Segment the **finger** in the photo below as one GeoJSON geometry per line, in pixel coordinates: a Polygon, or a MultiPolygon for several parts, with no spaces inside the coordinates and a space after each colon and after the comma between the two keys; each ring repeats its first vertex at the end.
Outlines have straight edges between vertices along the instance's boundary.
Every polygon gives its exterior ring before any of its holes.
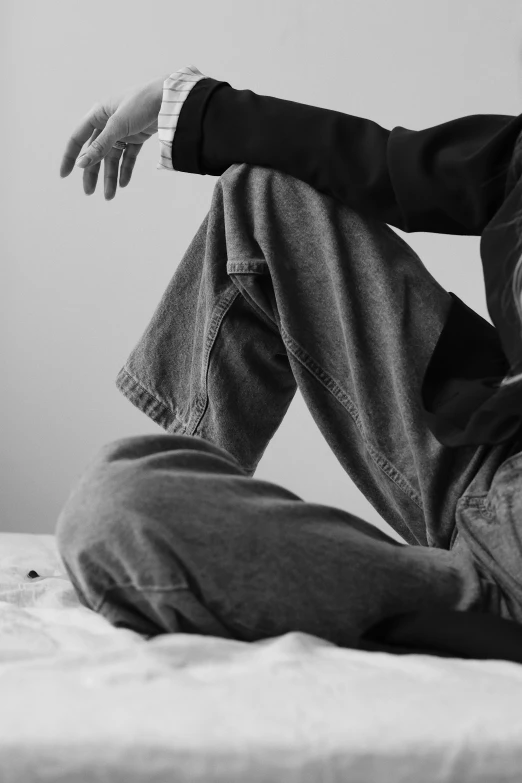
{"type": "Polygon", "coordinates": [[[103,126],[101,120],[96,118],[95,114],[98,104],[95,104],[74,131],[68,141],[60,165],[60,176],[65,177],[69,175],[73,169],[79,154],[83,146],[95,130],[98,130],[98,135],[101,131],[103,126]]]}
{"type": "Polygon", "coordinates": [[[104,124],[104,126],[97,138],[93,140],[87,149],[75,163],[81,168],[92,165],[99,162],[109,155],[115,143],[126,136],[127,132],[124,120],[116,113],[111,115],[104,124]]]}
{"type": "Polygon", "coordinates": [[[113,199],[116,193],[118,176],[119,162],[122,155],[122,149],[112,147],[104,159],[104,191],[105,199],[109,200],[113,199]]]}
{"type": "MultiPolygon", "coordinates": [[[[101,160],[98,163],[84,169],[83,172],[83,187],[86,195],[90,195],[94,193],[96,188],[98,178],[101,164],[101,160]]],[[[96,129],[93,133],[89,142],[90,143],[99,135],[101,131],[100,129],[96,129]]]]}
{"type": "Polygon", "coordinates": [[[120,182],[119,180],[120,187],[125,187],[130,181],[136,160],[137,157],[144,143],[140,144],[129,144],[124,152],[120,169],[120,182]]]}

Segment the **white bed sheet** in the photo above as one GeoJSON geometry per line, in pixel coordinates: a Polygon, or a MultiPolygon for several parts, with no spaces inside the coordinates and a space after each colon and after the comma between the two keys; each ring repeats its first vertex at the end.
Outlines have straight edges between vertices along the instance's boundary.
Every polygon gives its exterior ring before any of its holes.
{"type": "Polygon", "coordinates": [[[136,783],[273,783],[333,783],[351,781],[359,783],[522,783],[522,666],[508,662],[440,658],[424,655],[398,656],[339,648],[313,636],[298,632],[252,644],[195,635],[172,634],[148,641],[131,631],[113,628],[104,618],[79,604],[51,535],[0,533],[0,783],[87,783],[93,781],[136,783]],[[34,581],[25,576],[32,568],[42,576],[34,581]]]}

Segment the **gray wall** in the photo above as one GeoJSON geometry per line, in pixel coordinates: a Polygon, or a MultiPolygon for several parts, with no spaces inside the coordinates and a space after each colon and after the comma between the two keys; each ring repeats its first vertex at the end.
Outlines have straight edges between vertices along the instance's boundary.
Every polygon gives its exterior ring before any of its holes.
{"type": "MultiPolygon", "coordinates": [[[[417,130],[461,116],[478,113],[518,114],[521,110],[520,10],[515,0],[265,0],[261,3],[238,0],[139,3],[101,0],[81,3],[70,0],[4,0],[0,14],[2,115],[1,236],[2,282],[0,290],[2,377],[0,415],[1,531],[51,533],[72,484],[102,444],[132,434],[164,432],[116,391],[114,378],[147,324],[184,251],[207,212],[217,178],[157,171],[158,142],[155,136],[142,149],[130,186],[106,203],[99,183],[94,196],[85,197],[78,168],[65,180],[59,178],[59,164],[70,133],[96,100],[193,63],[207,76],[228,81],[233,87],[366,117],[389,129],[399,124],[417,130]],[[158,251],[170,248],[169,257],[160,262],[158,251]]],[[[277,482],[307,500],[347,509],[395,536],[345,474],[323,440],[298,393],[259,467],[257,477],[277,482]]],[[[439,282],[487,318],[477,238],[398,233],[410,243],[439,282]]]]}

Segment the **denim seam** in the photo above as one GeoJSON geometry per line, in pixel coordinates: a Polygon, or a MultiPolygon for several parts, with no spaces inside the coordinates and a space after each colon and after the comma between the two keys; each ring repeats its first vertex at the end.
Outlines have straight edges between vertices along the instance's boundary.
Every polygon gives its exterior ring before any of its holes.
{"type": "MultiPolygon", "coordinates": [[[[269,317],[259,306],[251,296],[249,292],[245,289],[241,289],[240,292],[246,302],[254,311],[259,318],[261,318],[265,324],[279,335],[280,331],[277,322],[269,317]]],[[[243,274],[235,270],[230,274],[243,274]]]]}
{"type": "Polygon", "coordinates": [[[423,506],[422,502],[409,483],[401,473],[381,454],[367,441],[365,434],[360,424],[360,418],[356,407],[351,399],[335,380],[307,354],[307,353],[289,334],[281,324],[281,333],[286,347],[294,356],[339,402],[349,413],[357,427],[372,459],[379,469],[392,481],[423,511],[423,506]]]}
{"type": "MultiPolygon", "coordinates": [[[[207,384],[210,354],[222,321],[235,299],[241,292],[231,283],[230,287],[225,291],[216,304],[210,322],[210,326],[206,338],[203,356],[204,380],[203,389],[196,397],[193,418],[193,424],[187,423],[180,419],[175,409],[155,396],[147,387],[130,372],[126,365],[122,371],[129,375],[146,395],[166,412],[176,419],[182,428],[184,434],[193,435],[199,424],[208,404],[207,384]]],[[[148,416],[151,412],[144,411],[148,416]]]]}
{"type": "MultiPolygon", "coordinates": [[[[180,419],[175,410],[170,407],[165,401],[160,399],[147,388],[140,379],[137,378],[130,370],[128,366],[124,366],[120,372],[124,374],[134,382],[138,386],[142,393],[148,397],[151,404],[159,406],[162,411],[176,420],[183,429],[183,434],[186,434],[187,425],[180,419]]],[[[138,408],[148,415],[152,414],[150,410],[145,410],[141,405],[137,405],[138,408]]],[[[133,398],[135,403],[140,401],[133,398]]],[[[133,391],[129,389],[129,394],[133,391]]]]}
{"type": "Polygon", "coordinates": [[[104,603],[106,602],[108,594],[113,590],[121,588],[126,588],[130,587],[133,588],[139,592],[172,592],[189,591],[188,585],[180,585],[176,586],[172,585],[168,586],[139,586],[132,582],[126,583],[119,583],[112,585],[104,590],[100,601],[94,611],[99,612],[104,603]]]}
{"type": "Polygon", "coordinates": [[[224,317],[237,297],[240,295],[240,291],[231,282],[231,287],[226,290],[215,306],[207,336],[206,335],[205,346],[203,357],[204,361],[204,378],[203,389],[199,396],[195,407],[194,418],[194,423],[188,426],[187,434],[193,435],[199,425],[208,405],[208,377],[210,362],[210,355],[215,343],[215,340],[224,317]]]}
{"type": "Polygon", "coordinates": [[[457,501],[457,508],[475,508],[481,513],[490,518],[494,516],[494,513],[489,501],[489,493],[487,492],[479,495],[464,495],[457,501]]]}

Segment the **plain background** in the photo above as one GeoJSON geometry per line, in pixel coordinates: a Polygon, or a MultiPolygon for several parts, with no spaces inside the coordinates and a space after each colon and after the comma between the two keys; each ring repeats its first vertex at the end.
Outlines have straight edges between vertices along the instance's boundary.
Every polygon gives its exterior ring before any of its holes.
{"type": "MultiPolygon", "coordinates": [[[[116,390],[114,379],[148,323],[176,267],[209,208],[217,177],[157,171],[159,146],[156,135],[142,149],[130,184],[108,203],[103,196],[103,165],[95,195],[85,196],[79,168],[62,180],[58,172],[67,138],[96,101],[191,64],[204,74],[243,89],[371,119],[388,129],[398,125],[417,130],[473,113],[520,114],[522,101],[521,16],[517,0],[265,0],[261,3],[238,0],[183,2],[164,0],[142,4],[127,1],[3,0],[0,13],[0,71],[2,102],[1,244],[2,280],[0,290],[2,378],[0,416],[1,531],[52,533],[61,507],[88,462],[105,443],[130,435],[163,431],[116,390]]],[[[298,392],[284,421],[265,454],[255,476],[281,484],[304,499],[349,510],[397,538],[340,467],[316,427],[298,392]]],[[[487,319],[478,238],[399,232],[440,282],[487,319]]]]}

